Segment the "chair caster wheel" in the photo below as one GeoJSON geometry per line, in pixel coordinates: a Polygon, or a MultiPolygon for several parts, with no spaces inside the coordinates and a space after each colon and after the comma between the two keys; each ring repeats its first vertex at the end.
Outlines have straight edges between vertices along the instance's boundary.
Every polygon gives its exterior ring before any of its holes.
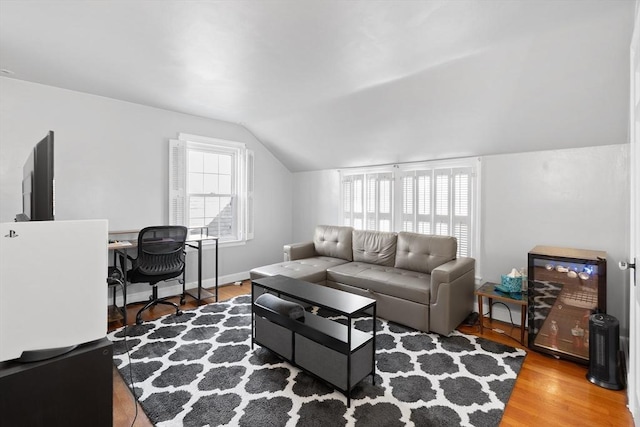
{"type": "Polygon", "coordinates": [[[176,312],[176,316],[180,316],[184,313],[180,310],[179,310],[176,312]]]}
{"type": "Polygon", "coordinates": [[[184,305],[185,303],[185,298],[181,298],[180,301],[180,305],[184,305]]]}
{"type": "Polygon", "coordinates": [[[136,322],[135,320],[136,325],[141,325],[143,323],[142,319],[138,318],[136,318],[136,322]]]}

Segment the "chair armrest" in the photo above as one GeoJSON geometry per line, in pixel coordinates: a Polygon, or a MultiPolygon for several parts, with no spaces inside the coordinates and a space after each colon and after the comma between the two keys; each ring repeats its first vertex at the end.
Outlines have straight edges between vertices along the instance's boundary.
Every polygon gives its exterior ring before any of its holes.
{"type": "Polygon", "coordinates": [[[121,259],[124,259],[124,257],[132,261],[136,258],[131,257],[127,252],[120,249],[115,249],[114,252],[118,254],[121,259]]]}
{"type": "Polygon", "coordinates": [[[131,257],[127,252],[116,248],[115,252],[118,256],[120,262],[120,266],[121,270],[126,277],[127,265],[127,259],[132,262],[135,261],[135,258],[131,257]]]}
{"type": "Polygon", "coordinates": [[[430,292],[431,298],[431,303],[437,302],[438,290],[441,284],[447,284],[455,282],[459,278],[471,271],[474,271],[475,267],[475,258],[461,257],[441,265],[432,270],[431,277],[431,288],[430,292]]]}
{"type": "Polygon", "coordinates": [[[283,249],[284,251],[284,261],[291,261],[299,259],[308,258],[316,256],[315,249],[313,242],[303,242],[301,243],[296,243],[292,244],[284,245],[283,249]]]}

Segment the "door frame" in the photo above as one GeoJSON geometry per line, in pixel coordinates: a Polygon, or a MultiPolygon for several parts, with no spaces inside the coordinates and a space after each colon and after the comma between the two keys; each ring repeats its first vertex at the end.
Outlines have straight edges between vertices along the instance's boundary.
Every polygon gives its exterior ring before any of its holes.
{"type": "MultiPolygon", "coordinates": [[[[636,0],[633,35],[630,46],[630,114],[629,127],[630,159],[629,163],[630,171],[630,227],[629,250],[630,261],[637,264],[640,259],[640,124],[640,0],[636,0]]],[[[640,290],[638,286],[638,269],[629,269],[630,276],[629,281],[629,365],[627,382],[628,406],[636,424],[640,424],[640,290]]]]}

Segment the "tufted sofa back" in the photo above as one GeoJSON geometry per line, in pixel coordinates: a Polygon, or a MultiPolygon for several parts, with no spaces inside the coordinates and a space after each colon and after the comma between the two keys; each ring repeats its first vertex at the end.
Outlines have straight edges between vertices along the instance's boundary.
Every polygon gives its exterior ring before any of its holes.
{"type": "Polygon", "coordinates": [[[405,269],[431,274],[432,270],[441,265],[452,260],[456,259],[457,247],[457,241],[454,237],[448,236],[425,235],[421,234],[405,232],[399,232],[397,240],[397,246],[395,263],[395,267],[405,269]]]}
{"type": "Polygon", "coordinates": [[[396,255],[397,236],[395,233],[385,232],[353,230],[353,260],[359,262],[363,262],[391,267],[394,266],[396,255]]]}
{"type": "Polygon", "coordinates": [[[344,259],[348,261],[353,261],[352,242],[353,227],[340,226],[318,225],[315,229],[313,241],[315,251],[317,255],[344,259]]]}

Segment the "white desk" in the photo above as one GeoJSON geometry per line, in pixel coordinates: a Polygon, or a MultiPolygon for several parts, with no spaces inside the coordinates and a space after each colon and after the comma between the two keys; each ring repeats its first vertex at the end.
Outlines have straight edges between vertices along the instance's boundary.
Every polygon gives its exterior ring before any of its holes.
{"type": "MultiPolygon", "coordinates": [[[[188,234],[186,241],[186,246],[197,250],[198,254],[198,281],[197,294],[190,293],[186,288],[186,283],[183,283],[183,291],[181,296],[180,303],[183,304],[187,295],[195,299],[200,304],[201,300],[207,298],[215,297],[215,301],[218,302],[218,288],[219,284],[218,265],[219,237],[215,236],[211,236],[206,233],[206,227],[201,228],[191,229],[189,231],[196,230],[199,232],[188,234]],[[206,289],[202,288],[202,255],[203,241],[215,241],[215,293],[213,294],[206,289]]],[[[108,243],[108,249],[114,251],[114,265],[116,265],[115,256],[117,251],[124,253],[125,257],[128,250],[137,248],[137,240],[133,240],[122,239],[124,240],[113,239],[113,242],[108,243]]],[[[122,230],[118,231],[109,231],[110,238],[120,235],[125,236],[137,235],[140,230],[122,230]]],[[[123,293],[123,304],[126,308],[126,288],[127,284],[125,279],[123,293]]],[[[126,268],[123,272],[126,280],[126,268]]]]}

